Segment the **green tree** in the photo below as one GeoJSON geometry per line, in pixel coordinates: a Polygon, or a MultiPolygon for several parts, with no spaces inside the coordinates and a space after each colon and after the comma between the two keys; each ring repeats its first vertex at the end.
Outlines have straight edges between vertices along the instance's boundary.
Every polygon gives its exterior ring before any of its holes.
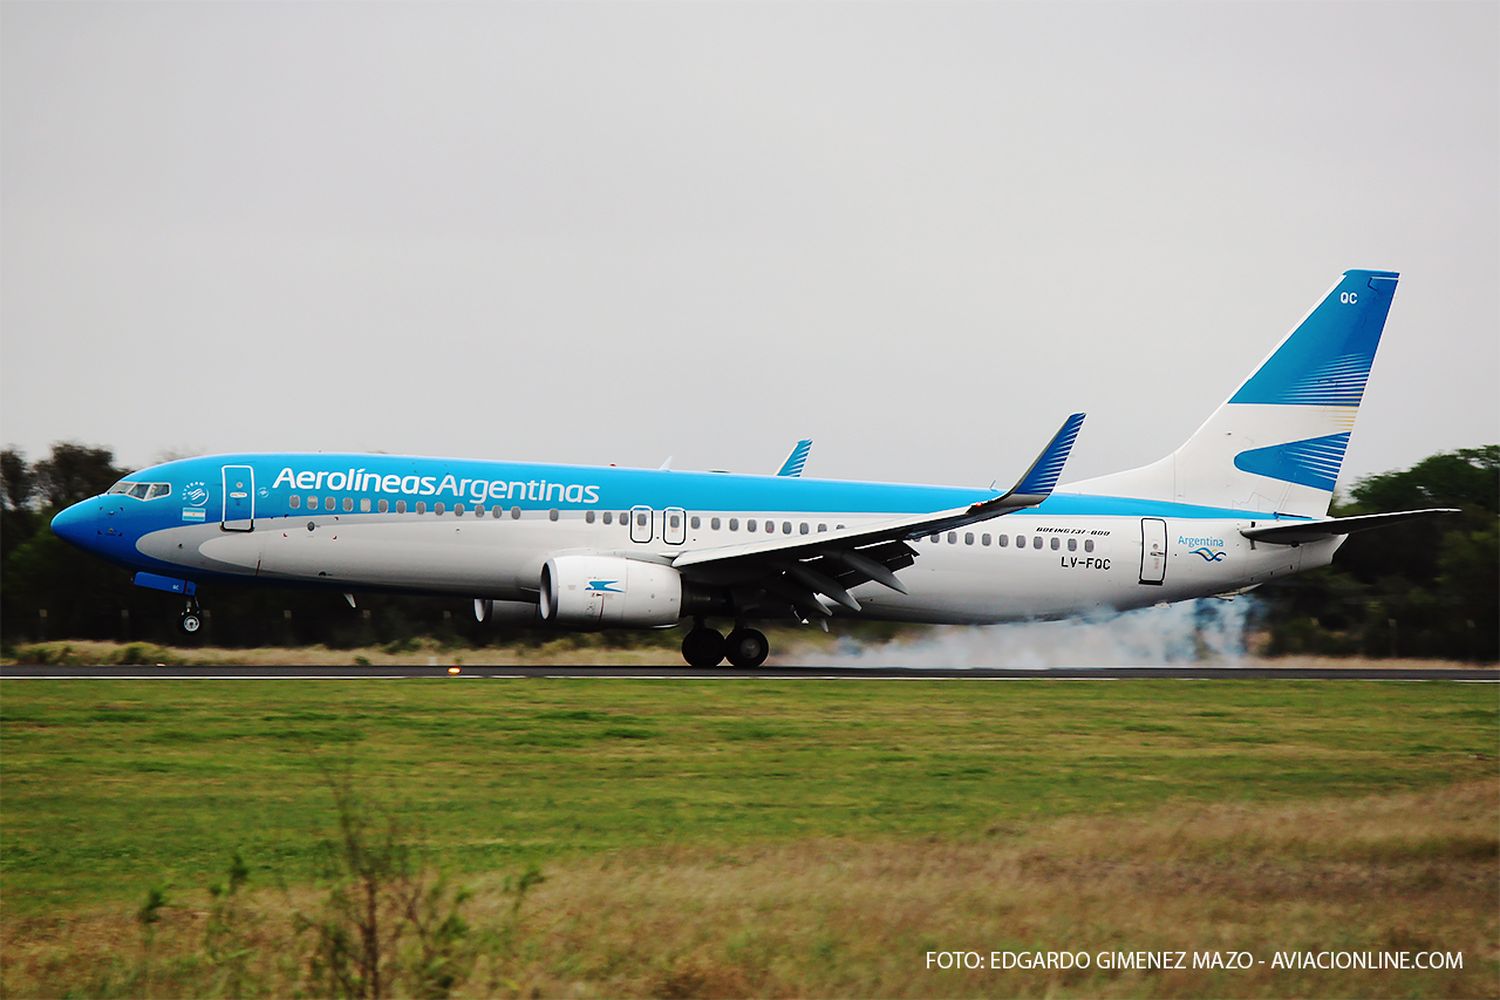
{"type": "Polygon", "coordinates": [[[115,467],[111,449],[91,447],[75,442],[58,442],[53,445],[50,456],[34,464],[35,488],[45,507],[59,509],[78,501],[103,492],[124,475],[124,471],[115,467]]]}

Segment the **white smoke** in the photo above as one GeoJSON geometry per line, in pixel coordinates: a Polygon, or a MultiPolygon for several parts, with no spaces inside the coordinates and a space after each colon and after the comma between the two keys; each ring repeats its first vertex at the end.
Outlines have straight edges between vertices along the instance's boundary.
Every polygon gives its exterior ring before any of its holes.
{"type": "Polygon", "coordinates": [[[1253,602],[1243,596],[1233,601],[1204,599],[1122,613],[1051,622],[1029,622],[989,626],[935,626],[914,635],[878,642],[864,642],[849,636],[840,638],[832,651],[800,655],[797,662],[812,666],[1042,669],[1052,667],[1162,666],[1176,664],[1236,665],[1246,659],[1246,626],[1253,602]]]}

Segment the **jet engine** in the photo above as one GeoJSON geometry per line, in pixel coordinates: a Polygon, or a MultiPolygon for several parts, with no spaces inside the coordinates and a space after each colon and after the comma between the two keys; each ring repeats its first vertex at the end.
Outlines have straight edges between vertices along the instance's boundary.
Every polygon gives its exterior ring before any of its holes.
{"type": "Polygon", "coordinates": [[[543,566],[540,581],[540,610],[542,619],[548,622],[577,627],[643,627],[675,625],[682,616],[683,588],[679,572],[670,566],[611,556],[565,555],[551,558],[543,566]]]}

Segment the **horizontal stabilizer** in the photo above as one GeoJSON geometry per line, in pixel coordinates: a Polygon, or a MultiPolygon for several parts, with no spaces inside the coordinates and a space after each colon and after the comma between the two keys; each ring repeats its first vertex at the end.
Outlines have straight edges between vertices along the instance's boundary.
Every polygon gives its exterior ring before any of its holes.
{"type": "Polygon", "coordinates": [[[1241,529],[1241,534],[1250,540],[1278,544],[1297,544],[1316,541],[1324,538],[1383,527],[1415,519],[1439,515],[1461,513],[1458,509],[1443,508],[1396,512],[1312,521],[1284,522],[1241,529]]]}

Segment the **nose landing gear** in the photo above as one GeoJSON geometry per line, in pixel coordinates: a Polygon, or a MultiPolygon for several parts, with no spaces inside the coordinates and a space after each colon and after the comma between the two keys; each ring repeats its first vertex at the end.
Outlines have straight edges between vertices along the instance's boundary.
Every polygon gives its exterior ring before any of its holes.
{"type": "Polygon", "coordinates": [[[178,624],[179,631],[187,636],[196,636],[202,627],[202,610],[195,596],[188,599],[185,610],[181,614],[178,624]]]}

